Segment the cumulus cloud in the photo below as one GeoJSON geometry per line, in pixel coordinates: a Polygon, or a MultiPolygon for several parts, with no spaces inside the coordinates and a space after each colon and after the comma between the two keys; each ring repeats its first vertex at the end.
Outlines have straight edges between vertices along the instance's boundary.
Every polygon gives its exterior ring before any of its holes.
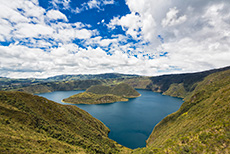
{"type": "Polygon", "coordinates": [[[174,26],[182,23],[186,21],[187,18],[186,15],[179,17],[177,17],[178,12],[179,12],[176,8],[175,6],[174,8],[170,8],[169,12],[166,14],[166,18],[163,19],[161,24],[162,24],[163,27],[170,26],[174,26]]]}
{"type": "MultiPolygon", "coordinates": [[[[101,36],[97,29],[94,29],[90,26],[80,22],[70,23],[67,16],[58,10],[58,5],[63,5],[65,9],[70,9],[70,0],[52,0],[55,9],[46,10],[39,5],[37,0],[23,1],[25,0],[0,0],[0,41],[8,43],[11,45],[0,45],[0,68],[1,76],[16,77],[46,77],[63,74],[81,74],[115,72],[148,75],[156,75],[168,73],[194,72],[214,68],[223,67],[229,65],[230,49],[230,13],[230,2],[227,0],[217,0],[201,1],[197,0],[189,1],[177,0],[173,1],[163,0],[159,1],[155,0],[126,0],[126,3],[131,12],[123,16],[114,16],[107,25],[109,31],[115,31],[119,27],[125,32],[121,34],[115,33],[109,37],[105,37],[101,36]]],[[[96,0],[90,0],[86,3],[83,3],[82,8],[78,8],[79,12],[94,8],[101,9],[103,5],[114,4],[115,0],[108,0],[104,1],[96,0]]],[[[102,20],[103,25],[107,23],[102,20]]]]}
{"type": "Polygon", "coordinates": [[[49,10],[46,15],[49,20],[56,20],[61,19],[65,21],[68,21],[67,17],[62,13],[60,11],[56,10],[49,10]]]}
{"type": "Polygon", "coordinates": [[[97,31],[88,29],[89,26],[78,22],[76,23],[67,23],[68,21],[67,17],[62,13],[60,11],[51,9],[52,10],[47,11],[38,5],[38,3],[36,0],[32,1],[28,1],[18,0],[20,1],[15,1],[11,3],[4,1],[0,5],[1,10],[0,20],[2,21],[0,27],[1,30],[0,35],[0,40],[11,41],[19,41],[23,39],[27,39],[31,40],[32,38],[49,40],[55,40],[58,42],[67,42],[71,41],[75,39],[82,39],[89,38],[97,33],[97,31]]]}
{"type": "Polygon", "coordinates": [[[230,2],[226,0],[216,1],[218,0],[202,1],[191,1],[185,2],[182,0],[170,1],[164,0],[160,1],[152,0],[144,0],[140,1],[136,0],[125,0],[131,12],[132,13],[121,17],[114,17],[110,22],[108,26],[110,29],[120,25],[127,34],[128,34],[133,27],[139,27],[141,36],[140,38],[150,43],[146,46],[144,46],[144,53],[148,52],[154,54],[154,59],[150,62],[159,70],[164,70],[168,71],[175,67],[176,69],[169,72],[172,72],[179,70],[182,72],[196,71],[220,67],[226,66],[230,64],[223,55],[229,55],[230,52],[229,47],[230,41],[229,30],[230,24],[229,22],[230,18],[229,14],[230,10],[230,2]],[[127,23],[131,14],[138,14],[138,22],[134,22],[130,25],[122,22],[122,19],[126,19],[127,23]],[[160,56],[162,52],[167,53],[163,58],[160,56]],[[165,42],[159,41],[159,35],[161,40],[164,39],[165,42]],[[165,68],[161,68],[163,64],[165,68]]]}
{"type": "Polygon", "coordinates": [[[59,9],[59,5],[62,5],[63,9],[70,9],[71,8],[70,5],[71,0],[52,0],[50,3],[55,7],[53,8],[59,9]]]}
{"type": "Polygon", "coordinates": [[[134,38],[136,39],[138,37],[139,31],[140,28],[142,23],[141,24],[140,17],[133,12],[130,14],[126,14],[128,15],[118,18],[120,17],[115,17],[111,20],[109,24],[107,24],[107,27],[111,29],[115,29],[117,25],[118,26],[121,26],[124,31],[126,31],[126,35],[130,35],[134,38]]]}
{"type": "Polygon", "coordinates": [[[102,7],[106,5],[111,5],[115,3],[115,1],[113,0],[89,0],[89,1],[82,4],[81,3],[81,7],[77,7],[75,10],[71,9],[72,12],[77,13],[81,13],[83,11],[91,9],[95,9],[95,8],[100,10],[104,10],[103,9],[102,7]]]}

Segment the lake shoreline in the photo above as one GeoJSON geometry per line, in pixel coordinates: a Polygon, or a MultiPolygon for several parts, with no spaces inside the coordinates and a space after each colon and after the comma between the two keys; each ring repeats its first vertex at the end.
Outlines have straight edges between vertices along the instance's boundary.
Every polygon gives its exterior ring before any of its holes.
{"type": "Polygon", "coordinates": [[[102,104],[70,104],[61,100],[70,96],[85,91],[60,91],[42,94],[39,96],[42,96],[64,105],[74,105],[84,110],[100,121],[107,126],[111,130],[108,134],[109,138],[126,147],[132,149],[144,147],[146,146],[146,142],[156,124],[157,124],[166,116],[172,113],[177,111],[183,102],[181,99],[163,95],[159,93],[154,92],[147,90],[137,90],[141,95],[136,98],[131,98],[126,102],[118,102],[102,104]]]}

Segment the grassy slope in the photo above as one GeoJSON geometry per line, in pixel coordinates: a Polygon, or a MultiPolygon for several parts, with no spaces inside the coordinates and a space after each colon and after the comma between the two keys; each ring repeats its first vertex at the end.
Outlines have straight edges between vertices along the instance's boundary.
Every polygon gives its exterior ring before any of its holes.
{"type": "Polygon", "coordinates": [[[188,101],[184,102],[180,109],[176,112],[168,116],[161,121],[154,129],[151,135],[147,141],[147,148],[138,149],[134,152],[139,153],[147,153],[151,152],[162,153],[230,153],[230,119],[229,121],[230,113],[230,70],[226,70],[228,71],[218,72],[207,76],[204,80],[197,84],[197,85],[188,101]]]}
{"type": "Polygon", "coordinates": [[[123,83],[121,83],[113,87],[109,86],[101,85],[96,85],[92,86],[85,91],[87,92],[85,92],[68,97],[70,98],[63,99],[63,102],[69,103],[80,104],[96,104],[111,103],[121,101],[128,101],[127,97],[128,98],[132,98],[140,96],[140,94],[133,88],[127,84],[123,83]]]}
{"type": "Polygon", "coordinates": [[[82,92],[84,93],[80,93],[69,97],[70,98],[63,99],[63,102],[77,104],[94,104],[111,103],[121,101],[127,101],[129,100],[122,97],[111,94],[97,94],[89,92],[82,92]]]}
{"type": "Polygon", "coordinates": [[[196,87],[198,83],[204,80],[204,78],[211,74],[218,72],[224,71],[230,69],[230,67],[224,67],[226,68],[216,69],[215,69],[207,71],[195,73],[179,74],[165,75],[154,77],[150,77],[151,82],[147,87],[147,89],[152,89],[152,91],[157,92],[161,92],[166,95],[169,95],[174,97],[178,97],[185,98],[186,101],[191,95],[191,94],[196,87]]]}
{"type": "Polygon", "coordinates": [[[125,83],[121,83],[112,87],[108,86],[104,86],[100,85],[92,86],[88,89],[87,88],[86,92],[89,92],[97,94],[111,94],[123,97],[131,98],[140,96],[140,94],[132,87],[125,83]]]}
{"type": "Polygon", "coordinates": [[[32,95],[20,92],[0,92],[0,153],[116,153],[123,149],[122,146],[108,138],[107,133],[108,135],[109,129],[104,124],[90,115],[86,112],[74,106],[65,106],[48,100],[42,97],[32,95]]]}
{"type": "MultiPolygon", "coordinates": [[[[186,102],[182,106],[177,112],[168,116],[156,126],[148,141],[148,146],[149,147],[135,150],[134,153],[149,153],[153,152],[160,153],[208,153],[212,152],[219,153],[229,153],[229,126],[230,128],[229,119],[229,98],[230,94],[229,79],[229,71],[223,72],[220,71],[229,70],[230,68],[226,66],[226,68],[197,73],[185,74],[168,75],[150,78],[151,82],[147,79],[142,82],[138,86],[155,91],[162,92],[168,95],[185,98],[186,102]],[[150,84],[147,86],[144,84],[150,84]]],[[[102,81],[102,84],[116,84],[123,81],[134,86],[137,79],[134,79],[119,79],[102,81]]],[[[5,123],[9,123],[6,119],[5,123]]]]}
{"type": "Polygon", "coordinates": [[[109,93],[120,96],[128,98],[134,98],[140,96],[140,94],[132,87],[125,83],[121,83],[115,86],[110,89],[109,93]]]}

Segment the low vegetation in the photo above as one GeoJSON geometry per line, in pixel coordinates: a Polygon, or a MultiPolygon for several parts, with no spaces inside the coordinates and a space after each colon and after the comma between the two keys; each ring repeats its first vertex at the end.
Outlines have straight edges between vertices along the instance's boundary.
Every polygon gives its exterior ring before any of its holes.
{"type": "Polygon", "coordinates": [[[48,100],[42,97],[32,95],[20,92],[0,92],[0,153],[121,153],[128,150],[107,137],[109,130],[103,123],[93,117],[83,110],[80,109],[75,106],[62,105],[48,100]]]}
{"type": "Polygon", "coordinates": [[[226,67],[224,68],[211,70],[202,72],[194,73],[179,74],[165,75],[153,77],[150,77],[151,82],[148,86],[147,84],[147,89],[150,89],[155,92],[160,92],[166,95],[171,95],[169,96],[184,98],[186,101],[191,95],[191,94],[194,90],[198,84],[199,82],[203,81],[205,77],[214,73],[225,71],[230,69],[230,67],[226,67]]]}
{"type": "Polygon", "coordinates": [[[81,93],[71,96],[68,98],[61,100],[66,103],[81,104],[98,104],[111,103],[121,101],[127,101],[129,100],[122,97],[111,94],[97,94],[88,92],[85,92],[81,93]]]}
{"type": "Polygon", "coordinates": [[[97,94],[111,94],[127,98],[134,98],[140,96],[140,94],[132,87],[125,83],[120,83],[120,84],[113,86],[108,86],[98,85],[92,86],[85,91],[88,92],[89,92],[97,94]]]}
{"type": "MultiPolygon", "coordinates": [[[[109,129],[102,123],[94,118],[84,111],[74,106],[66,106],[58,104],[41,97],[35,96],[21,92],[0,92],[0,153],[134,153],[138,154],[143,153],[160,153],[180,154],[189,153],[230,153],[230,123],[229,119],[230,115],[230,67],[225,68],[196,73],[184,74],[166,75],[155,77],[145,77],[109,78],[97,80],[80,80],[56,82],[41,82],[29,80],[32,85],[19,88],[14,87],[9,89],[18,90],[33,93],[47,92],[59,90],[67,90],[88,89],[85,93],[79,94],[77,99],[70,97],[72,102],[79,100],[86,102],[94,103],[114,101],[121,99],[140,96],[139,94],[127,87],[127,84],[135,88],[146,89],[172,96],[184,98],[185,101],[178,111],[166,117],[155,127],[148,140],[146,148],[140,148],[132,150],[125,148],[108,138],[109,129]]],[[[1,83],[11,82],[11,80],[0,78],[1,83]]]]}
{"type": "Polygon", "coordinates": [[[128,101],[127,97],[128,98],[134,98],[140,96],[140,94],[133,88],[127,84],[122,83],[113,87],[109,86],[97,85],[92,86],[86,90],[86,92],[81,93],[68,97],[70,98],[63,99],[63,102],[67,103],[80,104],[96,104],[111,103],[121,101],[128,101]]]}
{"type": "Polygon", "coordinates": [[[39,83],[33,84],[29,86],[21,88],[15,89],[16,91],[20,91],[30,93],[34,93],[32,94],[39,93],[44,93],[56,91],[62,91],[79,90],[84,90],[88,88],[93,85],[98,85],[104,83],[100,80],[79,80],[75,81],[71,81],[57,82],[39,83]]]}
{"type": "Polygon", "coordinates": [[[134,152],[139,153],[149,152],[162,153],[228,153],[230,152],[230,123],[229,119],[230,115],[230,70],[214,73],[204,78],[204,80],[198,83],[196,87],[190,96],[189,100],[185,101],[179,110],[163,119],[154,129],[152,133],[147,141],[147,148],[142,149],[138,149],[134,152]]]}
{"type": "Polygon", "coordinates": [[[94,84],[90,81],[94,81],[96,80],[102,84],[102,82],[105,84],[113,84],[113,82],[117,82],[117,83],[122,81],[131,79],[136,78],[138,78],[138,80],[134,80],[139,82],[139,78],[143,78],[136,75],[130,75],[114,73],[105,73],[107,74],[85,75],[62,75],[41,79],[32,78],[18,79],[8,78],[4,77],[0,77],[0,90],[5,90],[3,91],[10,90],[14,90],[27,92],[32,93],[41,93],[60,90],[67,90],[72,89],[70,90],[79,89],[86,89],[90,86],[94,84]],[[88,87],[86,85],[82,86],[78,86],[79,81],[85,83],[89,85],[88,87]],[[58,85],[60,86],[55,86],[58,85]]]}

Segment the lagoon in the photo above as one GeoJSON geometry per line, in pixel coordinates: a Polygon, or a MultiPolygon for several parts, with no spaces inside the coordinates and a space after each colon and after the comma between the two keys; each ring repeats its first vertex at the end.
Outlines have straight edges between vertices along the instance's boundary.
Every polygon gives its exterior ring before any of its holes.
{"type": "MultiPolygon", "coordinates": [[[[140,97],[131,99],[127,102],[119,102],[108,104],[86,105],[81,105],[77,104],[76,106],[86,111],[96,118],[103,122],[110,130],[109,137],[114,140],[120,144],[132,149],[146,146],[146,141],[151,133],[155,125],[159,122],[166,116],[178,110],[183,103],[182,99],[172,97],[163,95],[159,93],[155,93],[151,91],[143,90],[137,90],[141,95],[140,97]]],[[[40,96],[42,96],[50,100],[63,104],[61,100],[75,94],[80,93],[85,91],[56,91],[56,92],[37,94],[40,96]]]]}

